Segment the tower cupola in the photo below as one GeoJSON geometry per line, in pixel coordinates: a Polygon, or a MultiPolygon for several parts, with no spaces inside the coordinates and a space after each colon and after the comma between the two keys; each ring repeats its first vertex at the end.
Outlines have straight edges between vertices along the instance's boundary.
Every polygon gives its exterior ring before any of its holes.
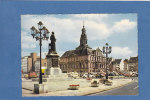
{"type": "Polygon", "coordinates": [[[84,26],[84,25],[83,23],[82,33],[80,39],[80,45],[83,46],[87,45],[87,39],[86,30],[84,26]]]}

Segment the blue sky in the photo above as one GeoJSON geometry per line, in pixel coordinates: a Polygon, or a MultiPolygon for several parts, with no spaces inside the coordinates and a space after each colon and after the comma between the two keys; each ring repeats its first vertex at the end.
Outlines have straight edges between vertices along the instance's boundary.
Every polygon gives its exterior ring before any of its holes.
{"type": "MultiPolygon", "coordinates": [[[[131,56],[137,56],[138,54],[138,41],[137,18],[137,14],[135,13],[128,13],[124,14],[59,14],[51,15],[53,14],[41,15],[21,15],[21,38],[22,56],[26,56],[30,54],[32,52],[37,52],[39,55],[39,42],[32,38],[31,34],[30,33],[30,29],[33,25],[37,28],[37,23],[41,20],[46,27],[47,27],[50,32],[54,31],[57,40],[56,41],[56,49],[60,56],[66,51],[75,49],[79,44],[80,37],[81,33],[81,30],[83,26],[83,19],[84,21],[84,25],[86,29],[86,32],[88,40],[88,45],[94,49],[98,48],[96,47],[102,48],[105,44],[107,41],[112,47],[112,52],[109,56],[113,57],[114,58],[128,58],[131,56]]],[[[50,43],[50,40],[46,41],[43,41],[42,50],[42,57],[44,58],[48,51],[48,43],[50,43]]]]}

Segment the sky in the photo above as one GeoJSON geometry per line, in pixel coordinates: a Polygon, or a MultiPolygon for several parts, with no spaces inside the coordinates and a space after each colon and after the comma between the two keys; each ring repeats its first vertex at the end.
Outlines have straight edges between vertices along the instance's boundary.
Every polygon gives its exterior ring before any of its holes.
{"type": "MultiPolygon", "coordinates": [[[[88,45],[94,49],[98,48],[102,49],[103,45],[104,47],[107,42],[112,48],[112,53],[107,56],[112,57],[115,59],[123,59],[127,58],[128,59],[132,56],[138,56],[138,31],[137,27],[138,25],[137,18],[137,14],[135,13],[127,13],[123,14],[57,14],[37,15],[21,15],[21,47],[22,51],[21,53],[22,57],[25,56],[29,56],[31,52],[37,52],[39,56],[40,51],[39,42],[32,38],[30,28],[33,26],[37,28],[38,30],[38,27],[37,22],[42,21],[45,27],[50,31],[50,36],[52,31],[53,32],[55,33],[56,41],[56,49],[57,53],[61,56],[64,52],[70,50],[74,50],[80,44],[80,40],[81,30],[83,26],[83,21],[85,27],[88,40],[88,45]]],[[[46,41],[47,40],[43,40],[42,43],[42,58],[45,58],[45,56],[48,52],[48,45],[50,42],[50,40],[46,41]]]]}

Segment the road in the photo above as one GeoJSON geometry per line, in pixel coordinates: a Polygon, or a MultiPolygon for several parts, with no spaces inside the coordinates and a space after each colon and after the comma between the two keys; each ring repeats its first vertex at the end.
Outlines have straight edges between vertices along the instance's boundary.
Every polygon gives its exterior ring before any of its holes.
{"type": "Polygon", "coordinates": [[[111,95],[138,95],[138,80],[136,79],[135,78],[134,82],[125,86],[121,87],[106,91],[94,94],[88,95],[89,96],[104,96],[108,95],[106,96],[111,95]]]}

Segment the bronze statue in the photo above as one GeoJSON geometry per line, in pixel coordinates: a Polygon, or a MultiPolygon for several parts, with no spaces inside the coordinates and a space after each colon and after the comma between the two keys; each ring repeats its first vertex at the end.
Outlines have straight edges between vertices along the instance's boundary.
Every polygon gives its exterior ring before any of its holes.
{"type": "Polygon", "coordinates": [[[51,43],[49,43],[49,53],[56,53],[56,43],[55,45],[56,39],[53,31],[50,37],[51,43]]]}

